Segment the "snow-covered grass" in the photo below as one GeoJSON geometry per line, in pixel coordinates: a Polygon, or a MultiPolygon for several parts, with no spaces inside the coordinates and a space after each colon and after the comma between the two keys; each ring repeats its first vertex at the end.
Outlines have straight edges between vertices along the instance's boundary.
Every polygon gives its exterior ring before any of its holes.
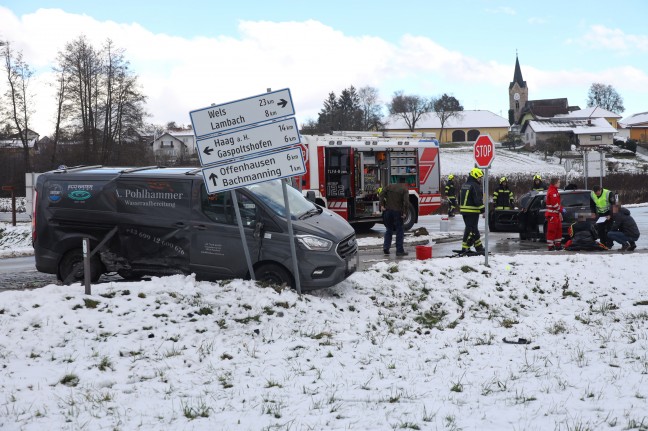
{"type": "Polygon", "coordinates": [[[12,257],[33,254],[33,248],[31,244],[31,224],[25,223],[21,223],[14,226],[10,223],[4,223],[0,222],[0,258],[12,257]]]}
{"type": "MultiPolygon", "coordinates": [[[[0,198],[0,212],[10,212],[12,209],[12,198],[0,198]]],[[[16,211],[23,213],[26,211],[26,197],[18,197],[14,200],[16,200],[16,211]]]]}
{"type": "Polygon", "coordinates": [[[648,425],[648,296],[646,255],[574,254],[558,253],[550,255],[493,256],[486,268],[483,257],[380,263],[335,287],[299,297],[292,291],[278,291],[239,280],[218,283],[200,282],[191,277],[175,276],[134,283],[109,283],[93,286],[93,295],[83,295],[83,286],[48,286],[37,290],[0,293],[0,428],[12,430],[73,429],[106,429],[377,430],[381,429],[550,430],[646,429],[648,425]],[[531,344],[505,344],[504,340],[527,339],[531,344]]]}

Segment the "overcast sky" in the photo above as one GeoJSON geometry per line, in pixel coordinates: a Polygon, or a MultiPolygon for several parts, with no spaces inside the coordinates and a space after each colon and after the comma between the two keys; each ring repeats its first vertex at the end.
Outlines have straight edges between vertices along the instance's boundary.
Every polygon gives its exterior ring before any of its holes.
{"type": "MultiPolygon", "coordinates": [[[[411,0],[407,2],[361,1],[220,1],[114,0],[107,2],[72,0],[4,0],[0,6],[0,39],[9,40],[36,72],[32,85],[38,103],[31,128],[43,136],[52,133],[55,105],[50,87],[52,66],[58,50],[84,33],[97,48],[108,38],[124,50],[148,100],[149,122],[189,124],[189,111],[262,93],[268,89],[290,88],[299,123],[316,117],[328,92],[369,85],[378,88],[385,103],[396,90],[424,96],[453,95],[468,109],[486,109],[507,118],[509,84],[512,79],[517,50],[531,99],[567,97],[570,104],[585,107],[588,89],[594,81],[613,85],[625,101],[624,117],[648,110],[648,5],[645,1],[617,1],[612,10],[588,1],[543,1],[542,6],[489,0],[441,2],[411,0]]],[[[0,81],[3,93],[7,83],[0,81]]]]}

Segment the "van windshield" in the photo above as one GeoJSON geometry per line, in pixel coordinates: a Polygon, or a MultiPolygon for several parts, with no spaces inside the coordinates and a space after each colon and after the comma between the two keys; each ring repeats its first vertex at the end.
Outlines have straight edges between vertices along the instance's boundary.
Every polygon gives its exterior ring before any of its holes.
{"type": "MultiPolygon", "coordinates": [[[[245,188],[252,193],[260,200],[266,204],[274,213],[285,218],[285,208],[281,180],[273,180],[248,186],[245,188]]],[[[291,186],[287,186],[287,190],[290,212],[293,219],[302,218],[309,214],[316,214],[320,212],[317,206],[308,200],[297,190],[291,186]]]]}

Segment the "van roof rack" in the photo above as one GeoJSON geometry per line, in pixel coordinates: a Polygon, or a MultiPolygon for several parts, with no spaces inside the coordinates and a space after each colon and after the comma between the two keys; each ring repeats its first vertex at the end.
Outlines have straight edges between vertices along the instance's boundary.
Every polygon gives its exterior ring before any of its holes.
{"type": "Polygon", "coordinates": [[[150,169],[154,169],[163,168],[163,166],[144,166],[146,167],[141,167],[127,168],[120,171],[121,174],[125,174],[134,172],[139,171],[150,169]]]}
{"type": "Polygon", "coordinates": [[[79,165],[71,167],[68,167],[62,164],[59,168],[54,171],[54,173],[62,173],[76,171],[86,169],[90,169],[99,168],[103,166],[104,165],[79,165]]]}
{"type": "Polygon", "coordinates": [[[197,169],[190,170],[186,172],[185,171],[185,175],[194,175],[202,171],[204,169],[202,168],[195,168],[197,169]]]}

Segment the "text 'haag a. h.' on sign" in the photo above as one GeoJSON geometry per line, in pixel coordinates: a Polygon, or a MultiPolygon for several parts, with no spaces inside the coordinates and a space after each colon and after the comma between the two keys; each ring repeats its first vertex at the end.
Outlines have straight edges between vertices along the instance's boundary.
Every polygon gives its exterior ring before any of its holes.
{"type": "Polygon", "coordinates": [[[289,146],[300,144],[300,136],[295,118],[287,118],[267,124],[259,125],[229,133],[198,139],[196,145],[202,166],[208,166],[231,159],[245,157],[269,152],[289,146]]]}
{"type": "Polygon", "coordinates": [[[222,104],[191,111],[190,116],[196,138],[211,136],[231,130],[247,127],[264,122],[294,115],[294,107],[289,89],[287,88],[222,104]]]}
{"type": "Polygon", "coordinates": [[[208,193],[216,193],[271,180],[303,175],[306,171],[300,147],[296,146],[291,148],[223,164],[210,166],[203,169],[203,174],[208,193]]]}

